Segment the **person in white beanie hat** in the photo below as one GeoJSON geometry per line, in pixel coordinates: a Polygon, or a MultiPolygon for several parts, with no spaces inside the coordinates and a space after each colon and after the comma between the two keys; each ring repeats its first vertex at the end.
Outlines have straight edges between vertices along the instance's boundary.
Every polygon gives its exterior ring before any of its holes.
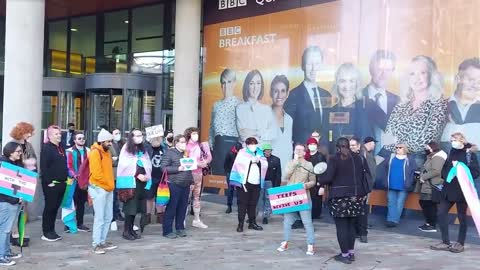
{"type": "Polygon", "coordinates": [[[92,235],[93,239],[92,245],[94,254],[103,254],[108,250],[112,250],[118,247],[107,241],[106,240],[113,215],[113,192],[115,185],[112,158],[109,149],[112,146],[113,134],[102,128],[97,138],[97,142],[92,145],[89,157],[89,162],[90,174],[88,191],[89,195],[92,200],[95,214],[94,217],[93,231],[92,235]]]}

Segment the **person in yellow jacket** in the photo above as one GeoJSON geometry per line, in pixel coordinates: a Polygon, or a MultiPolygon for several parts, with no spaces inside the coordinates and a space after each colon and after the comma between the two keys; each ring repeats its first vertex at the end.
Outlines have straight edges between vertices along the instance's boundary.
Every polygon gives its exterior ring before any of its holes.
{"type": "Polygon", "coordinates": [[[104,254],[108,250],[112,250],[118,247],[107,241],[106,240],[113,215],[113,192],[115,184],[113,172],[112,159],[109,149],[112,145],[113,135],[103,128],[98,135],[97,142],[91,146],[91,151],[89,155],[89,164],[90,174],[88,192],[93,203],[94,213],[94,220],[92,238],[93,236],[93,252],[96,254],[104,254]]]}

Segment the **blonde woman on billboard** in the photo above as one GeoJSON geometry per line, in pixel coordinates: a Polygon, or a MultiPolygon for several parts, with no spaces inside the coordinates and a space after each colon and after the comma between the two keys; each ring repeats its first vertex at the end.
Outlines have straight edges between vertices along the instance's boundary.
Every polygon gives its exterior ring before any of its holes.
{"type": "Polygon", "coordinates": [[[264,94],[264,81],[261,73],[257,70],[252,70],[247,75],[244,82],[242,91],[244,102],[238,105],[236,109],[236,122],[240,140],[243,143],[247,138],[252,137],[257,138],[262,143],[271,143],[275,133],[274,128],[275,124],[271,107],[265,104],[259,103],[264,94]]]}
{"type": "Polygon", "coordinates": [[[274,116],[276,133],[272,143],[273,149],[273,154],[279,157],[281,162],[281,168],[285,168],[288,161],[293,157],[292,130],[293,120],[290,115],[286,114],[283,108],[284,103],[288,97],[289,85],[289,81],[285,75],[278,75],[273,78],[271,85],[270,96],[272,99],[272,109],[274,116]]]}
{"type": "Polygon", "coordinates": [[[453,96],[449,99],[448,106],[448,117],[449,121],[444,129],[441,141],[444,142],[449,142],[451,133],[460,132],[464,133],[467,138],[469,138],[469,142],[475,145],[480,145],[480,136],[477,135],[480,128],[480,58],[476,57],[474,58],[466,59],[459,65],[458,72],[455,78],[456,88],[453,96]]]}
{"type": "Polygon", "coordinates": [[[351,63],[345,63],[340,65],[335,74],[335,80],[332,89],[332,95],[337,99],[337,104],[329,110],[329,130],[331,133],[334,141],[341,137],[355,137],[364,138],[369,136],[373,136],[373,128],[369,122],[365,108],[366,108],[367,103],[374,103],[369,99],[362,99],[361,90],[361,75],[357,68],[351,63]]]}
{"type": "Polygon", "coordinates": [[[224,160],[229,151],[235,144],[238,140],[238,134],[235,119],[235,107],[242,102],[234,95],[234,91],[236,84],[236,74],[234,70],[226,68],[221,74],[220,77],[221,88],[223,95],[223,99],[216,101],[213,107],[211,118],[211,124],[209,134],[209,142],[213,149],[212,173],[218,175],[223,175],[227,172],[224,171],[224,160]]]}
{"type": "Polygon", "coordinates": [[[400,86],[402,102],[395,107],[387,123],[386,133],[382,140],[384,147],[382,155],[389,152],[395,152],[395,145],[399,142],[405,143],[414,156],[418,167],[422,166],[425,159],[424,149],[424,145],[433,140],[439,140],[446,122],[447,112],[447,101],[442,98],[443,86],[443,76],[438,72],[436,64],[430,57],[421,55],[413,58],[406,74],[406,78],[400,81],[400,86]]]}

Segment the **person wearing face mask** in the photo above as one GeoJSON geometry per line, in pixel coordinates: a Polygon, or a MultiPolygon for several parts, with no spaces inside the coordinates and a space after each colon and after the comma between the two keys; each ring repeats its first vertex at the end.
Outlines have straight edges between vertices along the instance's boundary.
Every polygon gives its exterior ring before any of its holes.
{"type": "Polygon", "coordinates": [[[168,184],[170,192],[170,200],[166,208],[163,223],[163,236],[170,239],[174,239],[178,237],[186,237],[187,235],[185,231],[185,219],[188,205],[188,201],[190,186],[193,182],[192,172],[181,166],[180,159],[184,158],[187,144],[186,138],[182,135],[175,135],[174,140],[175,148],[167,150],[161,161],[160,167],[164,169],[168,174],[168,184]],[[175,220],[175,233],[172,227],[175,220]]]}
{"type": "Polygon", "coordinates": [[[404,206],[406,200],[409,192],[413,191],[414,187],[414,173],[416,169],[416,162],[412,155],[410,155],[406,144],[396,144],[396,154],[392,153],[388,161],[383,163],[381,170],[382,174],[381,178],[384,182],[384,186],[387,190],[387,205],[388,211],[385,226],[390,228],[398,226],[404,206]]]}
{"type": "Polygon", "coordinates": [[[115,183],[112,164],[112,158],[109,149],[112,145],[113,135],[105,129],[101,129],[97,137],[97,142],[91,146],[91,152],[89,156],[89,166],[90,172],[88,192],[93,204],[94,213],[94,220],[92,236],[92,245],[94,254],[103,254],[107,251],[115,249],[118,247],[106,241],[113,214],[113,194],[115,183]]]}
{"type": "MultiPolygon", "coordinates": [[[[121,131],[118,129],[114,129],[112,132],[113,138],[112,145],[109,149],[110,153],[112,157],[114,174],[116,180],[116,175],[118,164],[118,158],[121,150],[124,144],[121,135],[121,131]]],[[[111,225],[111,231],[117,231],[118,227],[116,221],[123,221],[125,220],[121,213],[119,204],[118,195],[118,190],[115,188],[113,195],[113,219],[111,225]]]]}
{"type": "MultiPolygon", "coordinates": [[[[318,151],[318,145],[317,140],[313,138],[309,138],[307,141],[307,151],[305,156],[305,160],[309,161],[314,166],[321,162],[326,162],[326,158],[323,154],[318,151]]],[[[310,192],[310,196],[312,203],[312,219],[317,219],[321,218],[323,203],[322,205],[323,197],[324,196],[320,196],[318,192],[321,187],[321,185],[317,182],[315,186],[309,190],[310,192]]]]}
{"type": "Polygon", "coordinates": [[[170,129],[165,132],[165,134],[166,134],[164,142],[162,143],[162,147],[165,151],[169,149],[171,149],[175,147],[174,142],[174,135],[173,130],[170,129]]]}
{"type": "Polygon", "coordinates": [[[147,146],[147,150],[148,154],[151,159],[152,167],[152,184],[151,188],[147,192],[147,224],[153,223],[156,221],[162,223],[164,213],[165,209],[164,207],[156,209],[155,198],[156,200],[157,190],[161,180],[163,170],[160,165],[164,152],[162,146],[163,136],[148,139],[149,143],[147,146]],[[158,215],[155,221],[155,213],[158,215]]]}
{"type": "Polygon", "coordinates": [[[65,151],[61,145],[61,129],[57,126],[51,126],[44,132],[44,143],[41,150],[40,157],[40,166],[43,194],[44,192],[45,205],[42,217],[42,227],[43,233],[42,240],[52,242],[63,239],[55,231],[55,223],[58,211],[62,201],[65,192],[68,173],[65,151]]]}
{"type": "Polygon", "coordinates": [[[238,209],[238,222],[237,232],[243,232],[243,228],[245,220],[245,216],[248,212],[248,217],[249,229],[258,230],[263,230],[263,228],[256,223],[256,206],[258,202],[261,188],[263,188],[266,174],[268,167],[268,163],[261,150],[258,146],[258,141],[255,137],[250,137],[245,140],[246,148],[240,149],[234,162],[230,175],[230,182],[229,184],[236,187],[238,198],[237,197],[238,209]]]}
{"type": "MultiPolygon", "coordinates": [[[[438,221],[442,237],[442,242],[431,246],[431,249],[436,250],[450,251],[454,253],[459,253],[464,251],[464,246],[467,230],[467,215],[466,215],[468,206],[465,198],[457,178],[456,176],[450,183],[444,181],[441,191],[441,196],[440,203],[438,207],[438,221]],[[454,204],[456,204],[457,210],[457,216],[460,224],[457,243],[451,244],[449,237],[449,230],[448,226],[449,220],[448,212],[454,204]]],[[[477,178],[480,174],[480,170],[477,158],[475,154],[468,153],[466,147],[467,141],[465,137],[462,133],[455,133],[451,135],[451,144],[452,148],[442,169],[441,178],[446,179],[450,171],[457,162],[461,162],[467,165],[469,169],[473,179],[477,178]]]]}
{"type": "Polygon", "coordinates": [[[318,181],[321,185],[330,185],[329,193],[330,213],[333,217],[335,222],[337,234],[337,239],[342,252],[334,257],[335,260],[346,264],[351,264],[355,259],[354,251],[355,241],[355,224],[357,217],[364,214],[368,190],[368,184],[366,183],[364,174],[369,173],[369,166],[364,166],[363,161],[360,155],[351,152],[349,148],[349,140],[343,137],[338,139],[336,143],[337,149],[337,153],[328,160],[328,166],[326,171],[318,177],[318,181]]]}
{"type": "MultiPolygon", "coordinates": [[[[287,164],[285,180],[287,185],[302,183],[307,192],[308,199],[311,203],[309,190],[316,186],[316,178],[313,172],[313,166],[311,162],[305,160],[304,157],[306,152],[305,145],[297,144],[294,150],[294,159],[287,164]]],[[[304,210],[299,212],[287,213],[284,214],[284,240],[276,251],[282,252],[288,250],[288,242],[290,238],[291,227],[297,218],[300,217],[305,227],[307,235],[307,255],[315,255],[314,246],[314,229],[312,221],[312,215],[311,210],[304,210]]]]}
{"type": "Polygon", "coordinates": [[[206,169],[212,159],[208,142],[199,143],[199,129],[195,127],[190,127],[185,130],[184,135],[187,142],[187,150],[188,157],[196,159],[198,168],[192,171],[194,182],[192,193],[193,201],[192,199],[194,219],[191,226],[203,229],[209,228],[200,219],[200,202],[201,190],[202,186],[203,174],[202,169],[206,169]]]}
{"type": "Polygon", "coordinates": [[[152,164],[144,145],[143,133],[138,129],[133,128],[129,134],[127,142],[123,147],[120,153],[117,171],[117,182],[122,181],[135,181],[135,188],[131,189],[119,189],[119,196],[124,203],[123,207],[123,211],[125,215],[123,238],[127,240],[141,239],[141,235],[134,231],[134,221],[137,214],[141,214],[140,226],[141,234],[146,224],[146,194],[147,182],[151,180],[152,164]]]}
{"type": "Polygon", "coordinates": [[[436,228],[437,212],[437,206],[441,195],[439,190],[445,180],[441,176],[441,172],[444,164],[447,158],[447,154],[441,149],[439,143],[432,141],[425,145],[425,152],[427,156],[427,159],[421,170],[420,176],[418,179],[416,187],[416,191],[420,193],[420,198],[419,203],[422,209],[425,219],[425,224],[417,227],[424,232],[437,232],[436,228]]]}

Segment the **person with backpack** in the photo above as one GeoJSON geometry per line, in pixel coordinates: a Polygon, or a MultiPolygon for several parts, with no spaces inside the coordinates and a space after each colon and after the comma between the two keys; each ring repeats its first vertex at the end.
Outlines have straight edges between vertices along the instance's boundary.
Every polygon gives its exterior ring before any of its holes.
{"type": "Polygon", "coordinates": [[[116,249],[118,247],[106,241],[113,215],[113,192],[115,186],[112,163],[112,158],[109,149],[112,145],[113,135],[103,128],[98,135],[97,140],[91,147],[91,152],[88,158],[88,163],[90,172],[88,193],[93,203],[94,215],[94,220],[92,238],[93,253],[98,254],[103,254],[108,250],[116,249]]]}
{"type": "MultiPolygon", "coordinates": [[[[85,135],[81,132],[74,132],[73,138],[74,146],[66,150],[68,173],[70,177],[76,180],[82,163],[87,159],[90,151],[89,147],[85,147],[85,135]]],[[[85,204],[88,200],[88,190],[80,188],[77,184],[74,192],[73,199],[76,211],[76,218],[78,231],[85,232],[91,232],[90,228],[84,225],[84,220],[85,204]]],[[[64,230],[67,234],[70,232],[69,228],[66,225],[64,230]]]]}

